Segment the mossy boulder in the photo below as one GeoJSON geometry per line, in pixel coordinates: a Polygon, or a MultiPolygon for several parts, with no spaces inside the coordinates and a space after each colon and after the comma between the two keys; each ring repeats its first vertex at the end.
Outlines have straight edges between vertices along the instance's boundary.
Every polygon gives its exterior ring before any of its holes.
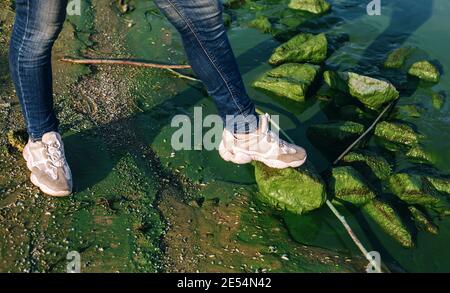
{"type": "Polygon", "coordinates": [[[308,137],[315,145],[322,146],[322,145],[328,148],[332,147],[332,148],[337,150],[346,147],[361,135],[364,131],[364,125],[355,122],[349,121],[332,121],[324,123],[312,125],[308,127],[307,132],[308,137]]]}
{"type": "Polygon", "coordinates": [[[411,218],[412,220],[415,224],[417,228],[417,229],[428,232],[432,234],[438,234],[438,229],[426,215],[421,211],[417,208],[413,206],[409,206],[408,208],[411,214],[411,218]]]}
{"type": "Polygon", "coordinates": [[[402,67],[404,64],[406,60],[411,54],[414,50],[413,48],[409,47],[403,47],[393,50],[395,51],[390,52],[385,62],[384,63],[384,67],[389,68],[393,68],[397,69],[402,67]]]}
{"type": "Polygon", "coordinates": [[[288,98],[297,101],[304,101],[309,87],[315,79],[320,67],[314,65],[306,64],[286,63],[265,73],[253,83],[253,87],[267,91],[275,95],[288,98]]]}
{"type": "Polygon", "coordinates": [[[408,71],[408,75],[414,76],[422,80],[435,83],[439,82],[440,76],[440,74],[438,70],[434,65],[427,61],[420,61],[413,64],[408,71]]]}
{"type": "Polygon", "coordinates": [[[249,27],[251,27],[259,30],[265,33],[270,33],[272,30],[272,24],[267,17],[263,16],[260,16],[256,18],[249,23],[249,27]]]}
{"type": "Polygon", "coordinates": [[[399,105],[394,108],[392,115],[392,117],[396,119],[413,118],[420,118],[424,110],[416,105],[399,105]]]}
{"type": "Polygon", "coordinates": [[[442,95],[439,93],[433,92],[431,96],[431,99],[433,107],[437,110],[440,110],[442,107],[445,101],[443,95],[442,95]]]}
{"type": "Polygon", "coordinates": [[[326,36],[322,33],[317,35],[306,33],[301,33],[276,48],[269,60],[269,64],[276,65],[292,62],[297,63],[301,63],[305,62],[318,64],[324,61],[327,56],[327,49],[328,45],[326,36]]]}
{"type": "Polygon", "coordinates": [[[394,122],[382,121],[375,127],[374,135],[383,146],[392,151],[396,151],[400,148],[409,148],[417,145],[421,136],[414,131],[409,125],[401,123],[394,122]]]}
{"type": "Polygon", "coordinates": [[[431,153],[425,150],[422,146],[418,145],[416,145],[408,150],[406,153],[406,157],[411,161],[421,163],[425,163],[432,164],[436,163],[436,157],[431,153]]]}
{"type": "Polygon", "coordinates": [[[385,104],[398,98],[399,94],[395,87],[388,82],[350,72],[340,72],[326,71],[324,74],[324,80],[332,89],[336,89],[348,94],[357,99],[369,109],[378,110],[385,104]]]}
{"type": "Polygon", "coordinates": [[[255,178],[259,189],[258,198],[263,202],[279,210],[285,210],[297,214],[302,214],[320,208],[324,203],[326,199],[326,189],[325,185],[313,166],[308,162],[298,168],[276,169],[271,168],[261,163],[257,162],[255,165],[255,178]]]}
{"type": "Polygon", "coordinates": [[[366,123],[373,121],[375,119],[372,114],[365,111],[359,107],[358,106],[349,104],[349,105],[340,106],[339,109],[339,115],[340,119],[345,120],[350,120],[350,121],[366,123]]]}
{"type": "Polygon", "coordinates": [[[437,190],[442,193],[448,195],[450,195],[450,178],[441,177],[433,176],[425,176],[426,180],[437,190]]]}
{"type": "Polygon", "coordinates": [[[404,202],[408,204],[421,206],[433,209],[439,212],[448,213],[448,203],[443,199],[439,193],[424,177],[417,174],[398,173],[389,177],[388,182],[388,187],[391,192],[404,202]]]}
{"type": "Polygon", "coordinates": [[[335,199],[351,203],[359,206],[365,204],[376,197],[375,193],[371,189],[366,183],[364,179],[357,170],[350,166],[345,166],[341,167],[337,167],[332,169],[330,178],[328,183],[328,187],[330,194],[335,199]]]}
{"type": "Polygon", "coordinates": [[[411,234],[404,224],[399,216],[395,211],[391,205],[379,200],[375,199],[364,205],[362,209],[365,214],[381,227],[381,229],[389,235],[404,247],[409,248],[413,247],[414,245],[411,234]]]}
{"type": "Polygon", "coordinates": [[[340,163],[345,165],[349,165],[355,167],[362,175],[368,179],[373,180],[384,180],[388,178],[392,173],[392,168],[388,161],[384,157],[380,156],[375,153],[368,151],[351,151],[341,159],[340,163]]]}
{"type": "Polygon", "coordinates": [[[316,14],[322,14],[327,12],[330,10],[331,6],[326,0],[291,0],[288,6],[290,9],[305,11],[316,14]]]}

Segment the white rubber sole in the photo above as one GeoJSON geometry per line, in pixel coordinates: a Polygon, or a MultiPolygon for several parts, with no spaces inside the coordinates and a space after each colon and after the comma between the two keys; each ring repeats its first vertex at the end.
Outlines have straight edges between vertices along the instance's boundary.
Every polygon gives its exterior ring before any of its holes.
{"type": "Polygon", "coordinates": [[[226,161],[232,162],[236,164],[246,164],[251,162],[254,160],[259,161],[272,168],[281,169],[290,168],[288,167],[296,168],[302,166],[306,162],[307,156],[302,160],[298,161],[293,161],[289,163],[286,163],[282,161],[278,160],[260,158],[256,156],[252,156],[248,154],[242,152],[234,153],[226,149],[221,141],[219,148],[219,153],[222,158],[226,161]]]}
{"type": "MultiPolygon", "coordinates": [[[[51,196],[56,197],[64,197],[68,196],[73,192],[69,191],[57,191],[53,190],[44,184],[40,183],[36,176],[32,173],[31,174],[30,177],[30,181],[44,193],[51,196]]],[[[30,157],[29,151],[26,145],[23,151],[23,156],[27,163],[27,168],[32,172],[32,169],[31,163],[29,159],[30,157]]]]}

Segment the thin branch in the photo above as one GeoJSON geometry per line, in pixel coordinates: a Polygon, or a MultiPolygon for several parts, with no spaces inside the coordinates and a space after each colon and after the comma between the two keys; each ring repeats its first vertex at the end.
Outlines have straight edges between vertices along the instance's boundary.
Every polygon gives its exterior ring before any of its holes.
{"type": "Polygon", "coordinates": [[[137,61],[122,59],[82,59],[66,57],[59,60],[59,61],[77,64],[90,64],[97,65],[101,64],[114,65],[127,65],[132,66],[152,68],[169,69],[189,69],[192,67],[189,65],[176,65],[162,64],[152,63],[137,61]]]}
{"type": "Polygon", "coordinates": [[[379,115],[365,132],[359,137],[333,162],[333,165],[337,164],[348,152],[352,150],[355,145],[357,144],[373,129],[382,117],[389,109],[393,104],[395,101],[390,102],[379,115]]]}

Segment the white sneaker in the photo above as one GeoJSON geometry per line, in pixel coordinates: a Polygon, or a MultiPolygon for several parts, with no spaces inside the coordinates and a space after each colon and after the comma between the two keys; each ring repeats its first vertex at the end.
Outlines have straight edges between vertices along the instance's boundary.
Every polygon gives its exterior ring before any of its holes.
{"type": "Polygon", "coordinates": [[[23,155],[27,163],[27,167],[31,172],[30,179],[33,184],[40,188],[41,191],[49,195],[60,197],[70,195],[72,192],[72,177],[70,169],[65,158],[63,142],[62,142],[60,134],[56,132],[49,132],[44,134],[41,141],[33,142],[29,140],[23,151],[23,155]]]}
{"type": "Polygon", "coordinates": [[[219,147],[219,154],[224,160],[239,164],[245,164],[255,160],[263,163],[270,167],[280,169],[291,167],[300,167],[306,160],[307,156],[306,151],[302,148],[293,144],[289,144],[277,136],[276,134],[269,130],[269,115],[267,114],[260,118],[260,127],[256,132],[248,134],[232,134],[229,130],[225,129],[223,133],[222,140],[219,147]]]}

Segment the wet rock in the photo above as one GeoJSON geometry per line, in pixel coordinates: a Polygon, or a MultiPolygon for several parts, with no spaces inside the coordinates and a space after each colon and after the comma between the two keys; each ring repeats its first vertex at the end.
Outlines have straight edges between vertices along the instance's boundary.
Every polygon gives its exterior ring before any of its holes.
{"type": "Polygon", "coordinates": [[[267,72],[254,82],[253,85],[256,88],[262,89],[276,95],[298,101],[304,101],[308,88],[314,80],[319,70],[319,66],[307,64],[302,64],[288,63],[282,65],[267,72]]]}
{"type": "Polygon", "coordinates": [[[259,30],[265,33],[270,33],[272,30],[272,25],[268,18],[264,16],[261,16],[253,20],[249,23],[249,27],[251,27],[259,30]]]}
{"type": "Polygon", "coordinates": [[[356,122],[367,122],[372,121],[376,118],[374,116],[369,113],[364,111],[359,107],[355,105],[346,105],[339,107],[339,115],[342,120],[348,120],[356,122]]]}
{"type": "Polygon", "coordinates": [[[431,153],[424,150],[422,146],[418,145],[416,145],[407,151],[406,156],[408,159],[414,162],[425,163],[433,164],[436,163],[436,159],[434,155],[431,153]]]}
{"type": "Polygon", "coordinates": [[[22,130],[14,131],[10,130],[7,134],[7,138],[10,145],[14,148],[20,152],[22,152],[28,140],[28,135],[26,131],[27,130],[22,130]]]}
{"type": "Polygon", "coordinates": [[[439,177],[435,176],[425,176],[426,180],[437,190],[442,193],[448,195],[450,195],[450,178],[439,177]]]}
{"type": "Polygon", "coordinates": [[[312,125],[307,129],[307,135],[310,140],[316,145],[337,148],[345,147],[351,143],[357,138],[364,132],[364,126],[358,123],[350,121],[338,121],[336,122],[327,122],[322,124],[318,124],[312,125]]]}
{"type": "Polygon", "coordinates": [[[441,94],[437,93],[433,92],[435,93],[432,93],[431,98],[433,107],[437,110],[440,110],[442,107],[445,101],[444,102],[444,98],[441,94]]]}
{"type": "Polygon", "coordinates": [[[408,208],[411,214],[412,218],[413,221],[418,229],[424,231],[428,232],[432,234],[438,234],[438,229],[426,215],[421,211],[417,208],[413,206],[409,206],[408,208]]]}
{"type": "Polygon", "coordinates": [[[414,49],[410,47],[402,47],[396,49],[389,54],[385,62],[384,63],[384,67],[389,68],[401,68],[404,64],[407,58],[410,56],[414,49]]]}
{"type": "Polygon", "coordinates": [[[223,0],[222,2],[225,7],[232,8],[234,9],[239,7],[245,4],[246,0],[223,0]]]}
{"type": "Polygon", "coordinates": [[[392,173],[392,168],[390,164],[386,160],[386,159],[380,156],[375,153],[367,151],[352,151],[342,158],[341,163],[347,165],[353,166],[359,171],[367,178],[371,180],[384,180],[389,177],[392,173]]]}
{"type": "Polygon", "coordinates": [[[318,14],[322,14],[327,12],[330,10],[331,6],[326,0],[291,0],[289,4],[289,8],[296,10],[306,11],[311,13],[318,14]]]}
{"type": "Polygon", "coordinates": [[[351,72],[340,72],[326,71],[324,74],[324,80],[332,89],[336,89],[348,94],[357,99],[368,108],[376,110],[380,109],[385,104],[398,98],[399,94],[395,87],[391,84],[385,81],[376,79],[351,72]]]}
{"type": "Polygon", "coordinates": [[[416,174],[398,173],[391,176],[388,180],[388,187],[391,192],[407,204],[416,205],[433,209],[444,214],[448,214],[448,205],[444,199],[440,195],[438,191],[423,177],[416,174]]]}
{"type": "Polygon", "coordinates": [[[417,145],[421,136],[414,131],[411,127],[405,124],[401,123],[383,121],[378,123],[375,129],[374,135],[383,146],[390,150],[395,151],[399,149],[399,148],[412,147],[417,145]]]}
{"type": "Polygon", "coordinates": [[[298,214],[302,214],[317,209],[323,205],[326,199],[326,190],[325,185],[313,166],[308,162],[299,168],[276,169],[270,168],[259,162],[255,164],[255,178],[259,189],[258,198],[262,201],[280,210],[286,210],[298,214]]]}
{"type": "Polygon", "coordinates": [[[293,62],[300,63],[304,62],[315,63],[321,63],[327,58],[327,40],[324,33],[316,35],[305,33],[301,33],[280,46],[276,48],[269,60],[269,63],[273,65],[278,65],[284,63],[293,62]]]}
{"type": "Polygon", "coordinates": [[[413,243],[411,234],[402,222],[401,219],[390,205],[386,203],[376,199],[374,199],[364,206],[362,210],[366,214],[375,222],[380,226],[383,231],[384,231],[404,247],[409,248],[413,247],[414,243],[413,243]]]}
{"type": "Polygon", "coordinates": [[[398,119],[410,118],[411,117],[416,118],[420,118],[422,114],[423,110],[423,109],[415,105],[401,105],[395,107],[393,113],[392,112],[392,117],[398,119]]]}
{"type": "Polygon", "coordinates": [[[409,74],[418,78],[422,80],[435,83],[439,82],[440,77],[440,73],[434,65],[427,61],[420,61],[413,64],[408,71],[408,75],[409,74]]]}
{"type": "Polygon", "coordinates": [[[363,205],[367,203],[376,197],[375,193],[371,189],[365,182],[363,178],[356,169],[350,166],[344,166],[342,167],[337,167],[332,169],[332,173],[328,183],[329,190],[331,195],[336,199],[351,203],[355,205],[363,205]]]}

